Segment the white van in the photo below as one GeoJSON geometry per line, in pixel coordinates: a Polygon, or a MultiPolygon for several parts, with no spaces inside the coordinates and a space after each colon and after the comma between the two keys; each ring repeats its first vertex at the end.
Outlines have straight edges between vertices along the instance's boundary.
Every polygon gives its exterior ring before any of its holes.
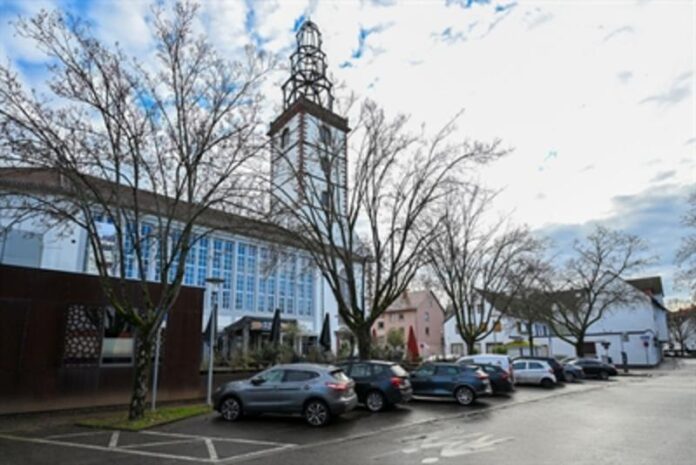
{"type": "Polygon", "coordinates": [[[499,366],[507,372],[513,382],[514,382],[514,373],[512,361],[507,355],[481,354],[472,355],[464,356],[458,359],[456,363],[463,364],[480,364],[495,365],[499,366]]]}

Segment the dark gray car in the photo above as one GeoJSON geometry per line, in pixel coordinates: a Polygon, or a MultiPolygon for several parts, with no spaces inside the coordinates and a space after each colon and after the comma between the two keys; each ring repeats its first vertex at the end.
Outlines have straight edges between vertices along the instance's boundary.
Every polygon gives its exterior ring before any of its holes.
{"type": "Polygon", "coordinates": [[[354,390],[354,382],[340,368],[329,365],[307,364],[285,364],[272,367],[247,380],[231,382],[220,386],[213,394],[214,407],[227,421],[236,421],[244,414],[276,413],[285,414],[301,414],[311,426],[322,426],[329,422],[332,416],[339,415],[353,409],[357,404],[357,397],[354,390]]]}

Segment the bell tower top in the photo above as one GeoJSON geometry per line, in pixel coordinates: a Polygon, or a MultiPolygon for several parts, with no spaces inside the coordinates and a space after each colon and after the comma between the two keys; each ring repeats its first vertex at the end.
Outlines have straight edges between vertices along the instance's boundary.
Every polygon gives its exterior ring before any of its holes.
{"type": "Polygon", "coordinates": [[[328,79],[326,75],[327,67],[325,54],[321,49],[322,41],[321,34],[316,24],[310,20],[306,20],[299,29],[296,35],[297,48],[290,58],[291,64],[291,74],[287,81],[282,85],[284,110],[288,109],[293,103],[302,97],[330,111],[333,109],[332,83],[328,79]]]}

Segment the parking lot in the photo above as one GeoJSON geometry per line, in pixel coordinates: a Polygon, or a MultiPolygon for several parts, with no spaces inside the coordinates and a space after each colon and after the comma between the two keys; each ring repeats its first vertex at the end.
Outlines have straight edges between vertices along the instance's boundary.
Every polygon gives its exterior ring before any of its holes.
{"type": "MultiPolygon", "coordinates": [[[[533,404],[540,408],[557,399],[643,381],[645,378],[620,378],[609,382],[589,381],[578,384],[569,384],[550,390],[531,387],[520,387],[513,395],[487,398],[468,408],[462,407],[450,400],[415,400],[408,405],[378,414],[372,414],[361,408],[334,420],[327,428],[310,428],[299,418],[264,416],[247,418],[235,423],[224,422],[217,414],[204,415],[139,433],[100,430],[73,426],[69,423],[0,431],[0,457],[3,464],[110,463],[230,463],[267,458],[272,464],[284,458],[286,453],[330,448],[335,444],[351,442],[355,444],[381,436],[393,435],[406,444],[410,443],[411,432],[419,428],[436,428],[444,422],[471,423],[500,411],[533,404]]],[[[475,433],[467,436],[474,448],[484,449],[508,440],[504,437],[490,437],[475,433]]],[[[434,447],[432,440],[425,447],[434,447]]]]}

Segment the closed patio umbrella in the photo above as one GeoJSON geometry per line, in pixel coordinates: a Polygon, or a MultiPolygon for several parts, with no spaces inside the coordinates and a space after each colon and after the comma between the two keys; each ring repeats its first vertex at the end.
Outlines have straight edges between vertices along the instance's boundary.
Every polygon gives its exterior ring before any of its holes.
{"type": "Polygon", "coordinates": [[[411,325],[409,328],[409,333],[407,343],[407,348],[409,359],[415,361],[419,356],[419,350],[418,345],[413,327],[411,325]]]}
{"type": "Polygon", "coordinates": [[[326,314],[323,322],[322,329],[319,340],[319,344],[320,344],[324,351],[331,351],[331,344],[330,323],[329,314],[326,314]]]}
{"type": "Polygon", "coordinates": [[[276,308],[272,322],[270,334],[270,342],[275,345],[277,345],[280,343],[281,331],[281,323],[280,310],[276,308]]]}

